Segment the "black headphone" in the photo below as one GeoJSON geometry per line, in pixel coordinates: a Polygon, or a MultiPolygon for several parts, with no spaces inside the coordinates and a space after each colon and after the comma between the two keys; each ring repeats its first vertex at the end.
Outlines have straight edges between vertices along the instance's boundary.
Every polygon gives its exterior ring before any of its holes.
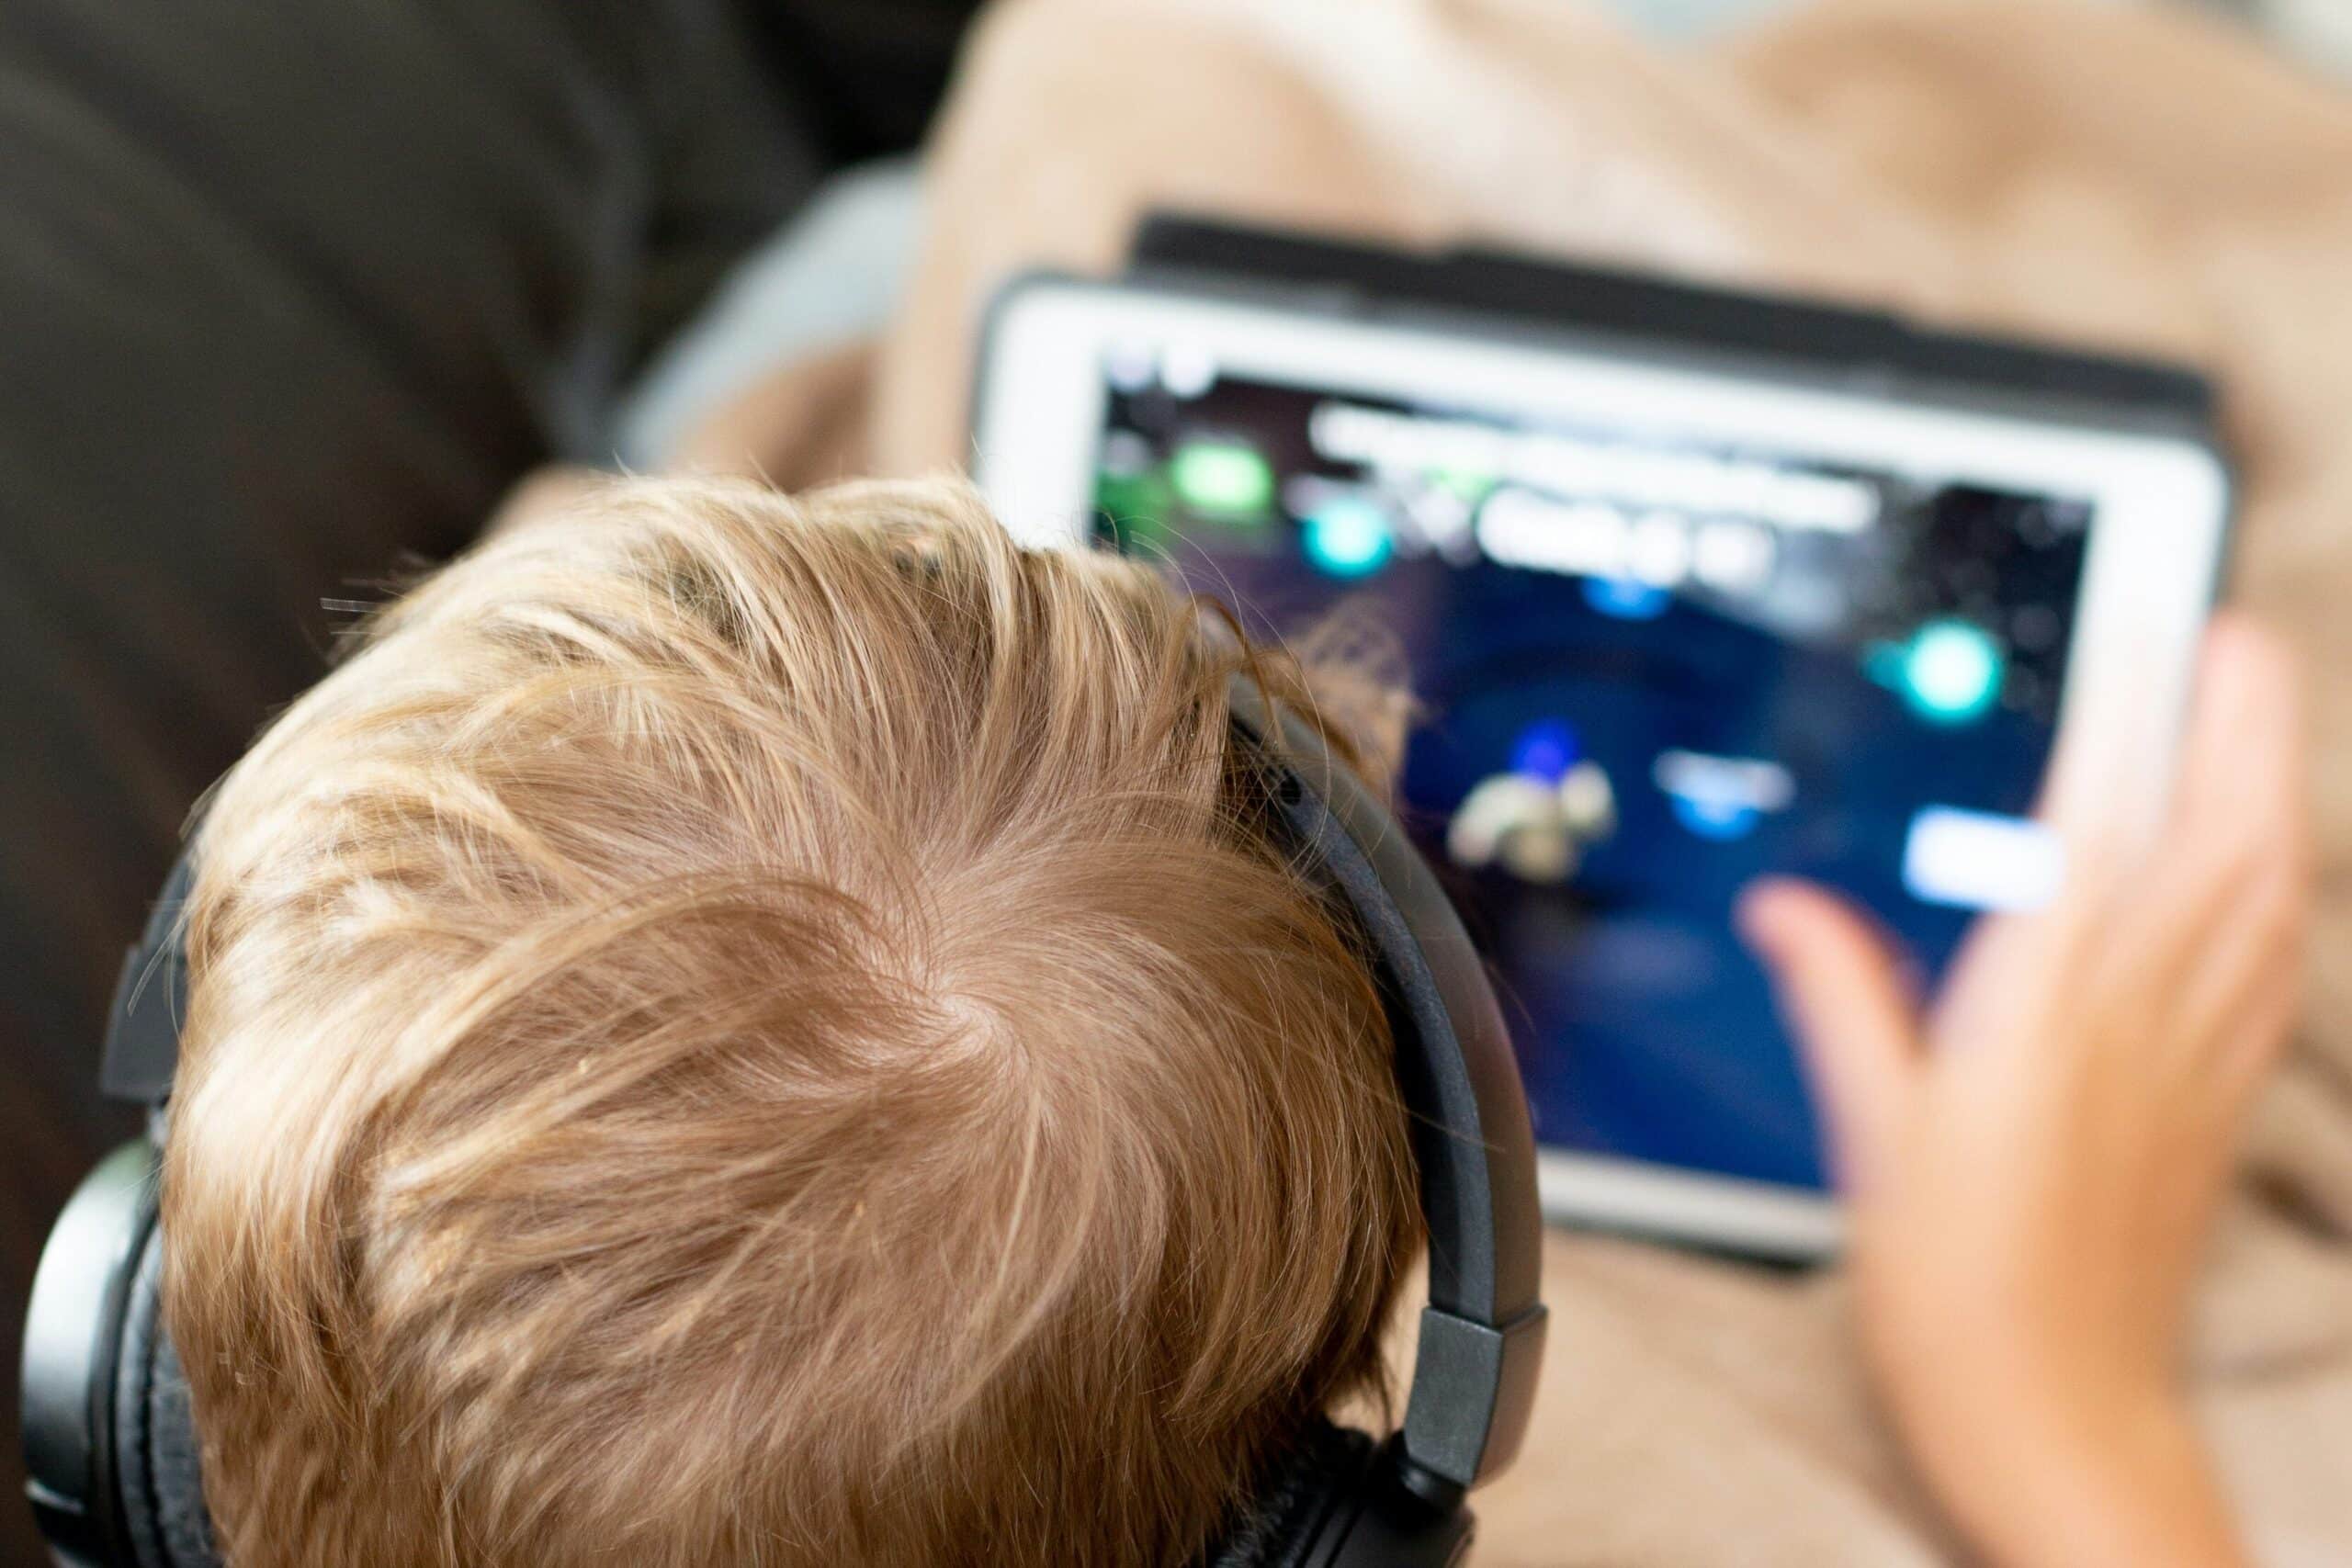
{"type": "MultiPolygon", "coordinates": [[[[1206,1568],[1442,1568],[1461,1562],[1474,1527],[1465,1495],[1511,1462],[1526,1428],[1544,1348],[1546,1313],[1539,1299],[1541,1227],[1530,1121],[1510,1043],[1483,965],[1452,906],[1396,820],[1293,714],[1272,711],[1254,682],[1240,675],[1231,688],[1232,739],[1245,758],[1261,762],[1279,836],[1358,925],[1391,1018],[1397,1079],[1411,1127],[1429,1244],[1429,1286],[1403,1427],[1384,1440],[1318,1421],[1282,1455],[1204,1563],[1206,1568]]],[[[61,1568],[220,1568],[203,1497],[187,1381],[159,1319],[158,1163],[187,990],[182,911],[192,876],[184,853],[119,973],[101,1069],[107,1093],[152,1106],[148,1136],[114,1152],[85,1179],[54,1225],[39,1268],[27,1321],[22,1388],[28,1497],[61,1568]]]]}

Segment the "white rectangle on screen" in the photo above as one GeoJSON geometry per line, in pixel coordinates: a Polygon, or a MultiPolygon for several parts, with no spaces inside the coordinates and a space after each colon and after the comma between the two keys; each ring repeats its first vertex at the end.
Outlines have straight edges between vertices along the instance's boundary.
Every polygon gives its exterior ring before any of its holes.
{"type": "Polygon", "coordinates": [[[1928,807],[1916,814],[1907,837],[1903,869],[1905,886],[1915,897],[1930,903],[1979,910],[2019,911],[2041,908],[2056,897],[2064,876],[2064,847],[2049,828],[2028,819],[1943,807],[1928,807]]]}

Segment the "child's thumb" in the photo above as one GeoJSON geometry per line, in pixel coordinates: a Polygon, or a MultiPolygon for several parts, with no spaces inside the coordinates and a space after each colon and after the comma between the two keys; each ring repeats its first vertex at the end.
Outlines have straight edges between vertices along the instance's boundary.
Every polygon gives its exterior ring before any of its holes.
{"type": "Polygon", "coordinates": [[[1895,1136],[1920,1048],[1919,1012],[1898,960],[1874,922],[1846,900],[1815,885],[1790,879],[1769,879],[1751,886],[1740,898],[1736,917],[1740,933],[1765,965],[1792,1032],[1796,1036],[1828,1128],[1840,1180],[1849,1182],[1879,1165],[1879,1154],[1895,1136]]]}

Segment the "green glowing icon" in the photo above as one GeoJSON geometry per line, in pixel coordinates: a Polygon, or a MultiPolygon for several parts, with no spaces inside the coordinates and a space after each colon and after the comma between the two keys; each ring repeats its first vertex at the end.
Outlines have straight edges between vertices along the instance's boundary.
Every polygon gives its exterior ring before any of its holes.
{"type": "Polygon", "coordinates": [[[1934,723],[1963,724],[1984,715],[1997,698],[2004,674],[2004,656],[1992,636],[1970,621],[1943,618],[1922,625],[1901,651],[1900,691],[1915,712],[1934,723]]]}
{"type": "Polygon", "coordinates": [[[1265,518],[1274,496],[1275,476],[1269,461],[1249,445],[1224,439],[1194,439],[1179,447],[1170,465],[1170,479],[1186,508],[1204,518],[1226,522],[1255,522],[1265,518]]]}
{"type": "Polygon", "coordinates": [[[1173,506],[1173,496],[1166,478],[1155,468],[1130,474],[1117,474],[1106,470],[1098,474],[1094,500],[1099,524],[1122,551],[1157,556],[1166,556],[1176,535],[1166,521],[1173,506]]]}

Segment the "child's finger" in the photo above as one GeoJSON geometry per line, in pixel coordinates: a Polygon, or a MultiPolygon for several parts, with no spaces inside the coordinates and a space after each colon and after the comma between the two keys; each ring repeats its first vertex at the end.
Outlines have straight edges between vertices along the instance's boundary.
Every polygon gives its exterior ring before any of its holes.
{"type": "Polygon", "coordinates": [[[2312,880],[2308,825],[2307,771],[2297,673],[2285,647],[2244,616],[2217,621],[2187,743],[2181,787],[2168,832],[2155,848],[2141,897],[2122,923],[2123,933],[2140,932],[2153,975],[2173,985],[2173,1005],[2166,1010],[2179,1036],[2195,1042],[2228,1026],[2227,1012],[2278,952],[2300,945],[2312,880]]]}
{"type": "Polygon", "coordinates": [[[2160,859],[2204,848],[2222,857],[2239,852],[2272,829],[2278,813],[2297,810],[2305,781],[2300,676],[2292,655],[2281,639],[2242,613],[2218,615],[2208,637],[2193,706],[2184,733],[2180,776],[2169,831],[2154,852],[2160,859]]]}
{"type": "Polygon", "coordinates": [[[1918,1011],[1897,959],[1873,924],[1844,900],[1816,886],[1774,878],[1751,886],[1738,901],[1737,922],[1741,934],[1765,964],[1824,1106],[1841,1179],[1867,1178],[1897,1130],[1919,1050],[1918,1011]]]}

